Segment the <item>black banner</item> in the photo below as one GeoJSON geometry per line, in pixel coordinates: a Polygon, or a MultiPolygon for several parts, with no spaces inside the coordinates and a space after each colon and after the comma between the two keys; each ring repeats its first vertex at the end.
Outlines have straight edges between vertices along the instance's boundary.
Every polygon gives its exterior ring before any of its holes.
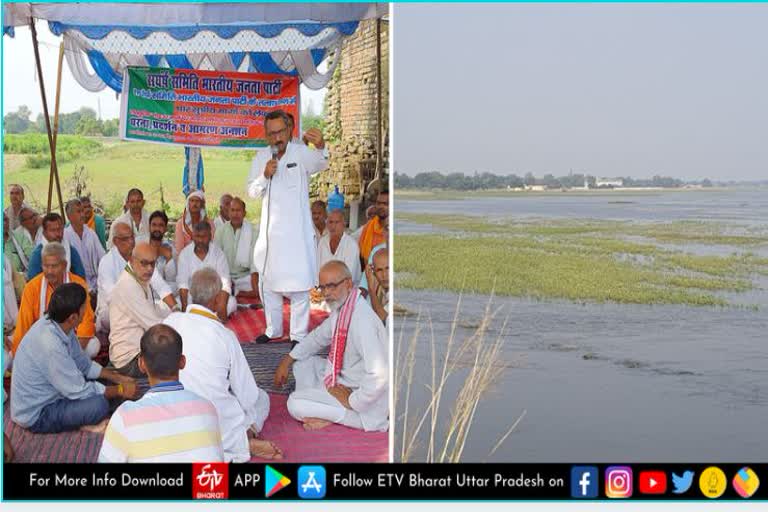
{"type": "Polygon", "coordinates": [[[768,500],[768,464],[600,464],[590,463],[568,464],[251,464],[194,464],[5,464],[3,468],[3,500],[191,500],[195,499],[264,500],[545,500],[768,500]]]}

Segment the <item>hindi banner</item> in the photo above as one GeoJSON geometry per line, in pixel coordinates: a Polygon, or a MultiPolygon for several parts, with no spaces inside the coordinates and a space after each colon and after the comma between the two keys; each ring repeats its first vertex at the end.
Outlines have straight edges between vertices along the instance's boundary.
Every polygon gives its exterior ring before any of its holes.
{"type": "Polygon", "coordinates": [[[281,75],[146,67],[128,67],[124,74],[121,103],[120,134],[122,139],[192,146],[239,148],[255,148],[267,146],[263,123],[264,116],[271,111],[282,109],[295,118],[294,136],[298,136],[300,114],[299,105],[299,78],[281,75]]]}

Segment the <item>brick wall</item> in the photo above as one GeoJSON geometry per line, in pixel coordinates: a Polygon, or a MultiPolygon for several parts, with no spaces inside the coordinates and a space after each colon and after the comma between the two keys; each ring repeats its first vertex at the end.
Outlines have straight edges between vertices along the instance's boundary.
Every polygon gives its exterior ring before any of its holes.
{"type": "MultiPolygon", "coordinates": [[[[341,61],[329,86],[325,101],[325,135],[329,142],[330,158],[329,169],[319,175],[316,181],[313,196],[324,200],[337,184],[348,205],[350,200],[360,198],[361,190],[374,176],[377,145],[377,97],[376,20],[366,20],[361,22],[357,32],[346,40],[343,47],[341,61]]],[[[389,120],[389,67],[388,22],[381,20],[381,52],[383,157],[382,172],[388,176],[389,120]]]]}

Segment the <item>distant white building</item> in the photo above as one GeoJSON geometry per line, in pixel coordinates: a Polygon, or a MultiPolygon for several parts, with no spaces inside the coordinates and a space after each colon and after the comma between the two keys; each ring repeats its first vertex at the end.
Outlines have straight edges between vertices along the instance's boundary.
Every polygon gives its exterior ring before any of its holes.
{"type": "Polygon", "coordinates": [[[624,186],[624,182],[622,178],[597,178],[595,184],[596,188],[620,188],[624,186]]]}

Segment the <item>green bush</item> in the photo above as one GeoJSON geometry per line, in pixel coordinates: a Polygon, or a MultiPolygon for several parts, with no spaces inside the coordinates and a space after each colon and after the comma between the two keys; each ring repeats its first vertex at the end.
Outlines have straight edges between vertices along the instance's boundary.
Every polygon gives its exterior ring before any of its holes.
{"type": "MultiPolygon", "coordinates": [[[[47,134],[33,133],[26,133],[22,134],[6,134],[4,140],[3,148],[5,153],[20,154],[47,154],[50,152],[47,134]]],[[[100,142],[80,136],[74,135],[59,135],[57,138],[57,156],[66,154],[71,156],[74,152],[78,155],[92,154],[101,150],[103,146],[100,142]]]]}

